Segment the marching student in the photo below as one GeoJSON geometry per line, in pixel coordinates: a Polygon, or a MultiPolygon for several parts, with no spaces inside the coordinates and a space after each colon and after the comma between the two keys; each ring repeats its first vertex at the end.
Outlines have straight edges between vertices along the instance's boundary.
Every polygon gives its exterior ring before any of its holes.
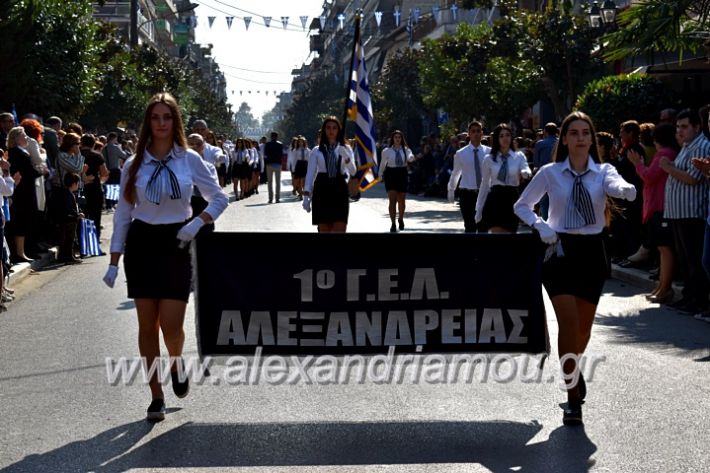
{"type": "Polygon", "coordinates": [[[490,152],[490,148],[482,143],[483,133],[483,124],[478,121],[471,121],[468,127],[469,144],[463,147],[456,152],[453,159],[453,170],[448,182],[448,201],[454,204],[457,185],[459,189],[460,210],[464,221],[465,232],[474,233],[479,229],[475,220],[476,202],[481,182],[482,175],[481,168],[484,157],[490,152]]]}
{"type": "Polygon", "coordinates": [[[391,221],[390,232],[397,232],[397,227],[395,224],[397,205],[399,208],[399,230],[404,230],[404,224],[403,220],[405,209],[405,200],[408,182],[408,171],[407,164],[414,160],[414,156],[407,144],[402,132],[397,129],[391,133],[389,140],[389,146],[382,151],[379,171],[383,177],[389,201],[389,214],[391,221]]]}
{"type": "Polygon", "coordinates": [[[596,133],[591,119],[583,112],[573,112],[562,122],[559,142],[553,154],[553,162],[542,167],[525,189],[514,207],[517,216],[538,231],[542,241],[550,245],[557,245],[556,256],[551,257],[543,264],[542,279],[553,306],[559,326],[558,350],[561,360],[565,360],[562,367],[567,383],[568,405],[563,414],[563,424],[568,425],[582,425],[582,403],[586,395],[586,385],[578,366],[579,359],[584,353],[589,341],[596,309],[607,274],[607,266],[602,232],[606,222],[605,213],[608,196],[633,201],[636,197],[636,188],[622,178],[611,164],[600,162],[595,139],[596,133]],[[545,221],[533,212],[534,205],[545,195],[549,195],[549,218],[545,221]]]}
{"type": "Polygon", "coordinates": [[[293,172],[293,185],[298,195],[299,200],[303,200],[303,189],[308,167],[308,160],[311,151],[308,147],[308,142],[304,136],[298,136],[295,146],[290,155],[293,172]]]}
{"type": "Polygon", "coordinates": [[[250,164],[250,159],[249,152],[245,145],[246,139],[242,138],[238,138],[235,143],[235,148],[233,153],[234,159],[232,170],[232,176],[235,199],[237,200],[244,199],[249,189],[249,185],[252,175],[252,168],[250,164]]]}
{"type": "Polygon", "coordinates": [[[490,233],[517,233],[519,220],[512,209],[519,196],[519,188],[521,181],[529,179],[532,174],[524,154],[511,149],[512,137],[512,129],[506,124],[499,124],[492,133],[491,151],[484,159],[481,167],[482,175],[480,187],[476,202],[476,208],[475,223],[480,226],[482,219],[490,233]]]}
{"type": "Polygon", "coordinates": [[[262,172],[264,172],[264,162],[263,157],[259,150],[258,144],[256,141],[245,139],[245,145],[248,145],[248,150],[251,157],[251,180],[249,183],[249,195],[258,194],[259,179],[262,172]]]}
{"type": "Polygon", "coordinates": [[[313,211],[312,218],[312,224],[318,226],[319,233],[341,233],[346,231],[349,212],[349,196],[346,175],[355,175],[356,169],[352,148],[344,142],[342,127],[340,122],[335,116],[329,116],[324,120],[320,133],[321,139],[318,147],[313,148],[309,157],[304,189],[304,198],[302,206],[307,212],[311,212],[311,198],[313,211]]]}
{"type": "MultiPolygon", "coordinates": [[[[141,127],[135,156],[126,162],[121,174],[120,197],[114,216],[114,228],[111,243],[111,261],[103,281],[112,288],[118,275],[118,265],[121,255],[125,253],[124,265],[129,297],[135,300],[138,319],[138,342],[141,355],[149,368],[160,355],[159,334],[161,330],[171,361],[172,388],[177,397],[186,397],[189,389],[188,379],[181,381],[177,373],[183,363],[181,357],[185,338],[183,324],[191,283],[191,259],[189,243],[203,226],[214,221],[228,206],[228,198],[221,188],[216,176],[200,155],[188,148],[178,104],[170,94],[160,93],[152,97],[147,107],[141,127]],[[209,204],[204,211],[192,219],[190,203],[194,185],[198,187],[202,196],[209,204]]],[[[149,381],[152,400],[147,412],[148,420],[162,420],[165,416],[164,395],[156,372],[149,381]]]]}

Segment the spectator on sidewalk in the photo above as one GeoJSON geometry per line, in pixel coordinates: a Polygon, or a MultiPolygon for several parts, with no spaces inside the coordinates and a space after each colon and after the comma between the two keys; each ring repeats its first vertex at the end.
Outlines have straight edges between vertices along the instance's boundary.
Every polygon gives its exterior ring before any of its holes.
{"type": "Polygon", "coordinates": [[[651,162],[648,166],[637,152],[631,150],[627,155],[630,161],[635,164],[637,172],[644,182],[643,222],[645,226],[650,248],[657,248],[660,254],[659,277],[659,284],[647,297],[649,301],[663,304],[672,302],[674,295],[672,285],[674,267],[673,238],[669,222],[663,218],[665,188],[668,174],[660,168],[661,159],[666,159],[672,162],[677,154],[677,142],[675,138],[676,128],[672,125],[664,122],[655,127],[653,134],[656,150],[651,162]]]}
{"type": "Polygon", "coordinates": [[[53,189],[51,210],[54,215],[53,220],[59,225],[59,233],[60,239],[58,261],[67,265],[78,264],[83,261],[76,256],[76,239],[79,221],[84,215],[79,210],[75,194],[77,193],[81,179],[77,173],[67,172],[63,178],[63,187],[53,189]]]}
{"type": "MultiPolygon", "coordinates": [[[[532,170],[533,174],[537,173],[542,166],[551,162],[553,152],[558,142],[557,136],[558,132],[557,126],[554,122],[550,122],[545,125],[543,133],[543,139],[535,143],[534,147],[532,165],[532,170]]],[[[540,214],[544,220],[548,218],[549,199],[546,194],[539,203],[540,214]]]]}
{"type": "Polygon", "coordinates": [[[20,174],[21,180],[16,186],[12,197],[11,214],[11,232],[14,237],[14,262],[29,262],[33,261],[26,255],[25,241],[34,237],[36,215],[38,211],[37,202],[37,196],[35,188],[35,179],[41,175],[32,164],[30,156],[26,149],[28,141],[23,127],[15,127],[8,132],[7,144],[11,175],[20,174]]]}
{"type": "MultiPolygon", "coordinates": [[[[123,163],[129,156],[118,143],[118,135],[114,132],[110,132],[107,136],[107,143],[101,152],[109,172],[109,176],[106,182],[107,185],[120,185],[120,180],[121,170],[123,163]]],[[[107,208],[111,209],[115,207],[116,200],[108,200],[107,198],[106,203],[107,208]]]]}
{"type": "Polygon", "coordinates": [[[88,219],[94,221],[97,235],[98,238],[101,232],[101,218],[104,205],[104,195],[102,183],[108,179],[109,175],[109,171],[106,165],[102,154],[93,150],[96,140],[94,135],[86,134],[81,137],[80,147],[80,151],[85,161],[87,167],[83,181],[84,183],[84,189],[83,193],[86,200],[85,212],[88,219]]]}
{"type": "Polygon", "coordinates": [[[703,159],[710,155],[710,143],[700,130],[700,118],[697,112],[686,108],[677,115],[676,133],[682,143],[682,147],[675,160],[661,159],[660,166],[668,175],[665,190],[664,217],[670,221],[673,234],[677,260],[684,283],[682,298],[671,306],[685,312],[694,313],[702,312],[707,308],[710,283],[702,265],[702,259],[706,221],[708,214],[708,184],[706,178],[693,164],[693,158],[703,159]]]}

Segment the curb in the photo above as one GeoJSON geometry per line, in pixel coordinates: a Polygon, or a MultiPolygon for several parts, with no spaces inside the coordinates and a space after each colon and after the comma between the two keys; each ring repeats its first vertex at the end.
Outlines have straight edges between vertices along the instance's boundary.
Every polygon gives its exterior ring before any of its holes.
{"type": "Polygon", "coordinates": [[[612,263],[611,268],[611,277],[618,280],[625,282],[650,292],[654,290],[656,286],[656,281],[649,280],[650,273],[639,269],[631,268],[624,268],[612,263]]]}
{"type": "Polygon", "coordinates": [[[10,283],[14,286],[20,283],[29,276],[35,272],[52,264],[57,261],[59,249],[57,246],[49,248],[46,252],[41,253],[41,258],[35,260],[31,263],[21,263],[13,264],[11,267],[10,283]]]}

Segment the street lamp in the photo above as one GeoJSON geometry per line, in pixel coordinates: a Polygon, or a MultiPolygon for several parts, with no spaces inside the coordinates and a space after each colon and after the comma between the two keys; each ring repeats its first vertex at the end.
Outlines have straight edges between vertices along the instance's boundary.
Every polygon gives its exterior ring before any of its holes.
{"type": "Polygon", "coordinates": [[[615,2],[612,0],[605,0],[600,8],[598,1],[594,1],[588,13],[589,22],[591,27],[598,29],[611,27],[615,23],[617,8],[615,2]]]}

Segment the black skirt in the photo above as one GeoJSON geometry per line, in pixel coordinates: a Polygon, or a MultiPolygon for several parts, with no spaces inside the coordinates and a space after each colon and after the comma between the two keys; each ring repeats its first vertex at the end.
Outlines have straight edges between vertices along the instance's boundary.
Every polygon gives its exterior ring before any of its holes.
{"type": "Polygon", "coordinates": [[[485,202],[482,214],[482,220],[488,228],[493,227],[501,227],[513,233],[517,232],[519,223],[519,219],[515,214],[513,208],[515,203],[519,197],[518,187],[512,186],[505,186],[500,185],[491,187],[485,202]]]}
{"type": "Polygon", "coordinates": [[[296,161],[295,169],[294,170],[294,177],[297,178],[303,178],[306,176],[307,172],[308,164],[307,160],[298,160],[300,161],[296,161]]]}
{"type": "Polygon", "coordinates": [[[124,266],[127,282],[129,298],[168,299],[179,300],[187,302],[189,297],[192,273],[190,248],[178,248],[177,233],[184,223],[153,225],[136,219],[130,225],[125,245],[124,266]]]}
{"type": "Polygon", "coordinates": [[[408,176],[407,166],[402,167],[387,167],[384,172],[383,176],[384,178],[386,191],[407,192],[408,176]]]}
{"type": "Polygon", "coordinates": [[[571,295],[585,300],[593,304],[598,304],[608,272],[603,234],[589,235],[559,234],[564,256],[554,256],[544,263],[542,277],[544,286],[550,297],[561,295],[571,295]]]}
{"type": "Polygon", "coordinates": [[[312,196],[312,225],[325,224],[331,224],[337,222],[343,222],[347,223],[349,212],[349,196],[347,184],[343,176],[339,174],[333,178],[329,178],[326,173],[319,173],[316,178],[314,185],[312,196]]]}

